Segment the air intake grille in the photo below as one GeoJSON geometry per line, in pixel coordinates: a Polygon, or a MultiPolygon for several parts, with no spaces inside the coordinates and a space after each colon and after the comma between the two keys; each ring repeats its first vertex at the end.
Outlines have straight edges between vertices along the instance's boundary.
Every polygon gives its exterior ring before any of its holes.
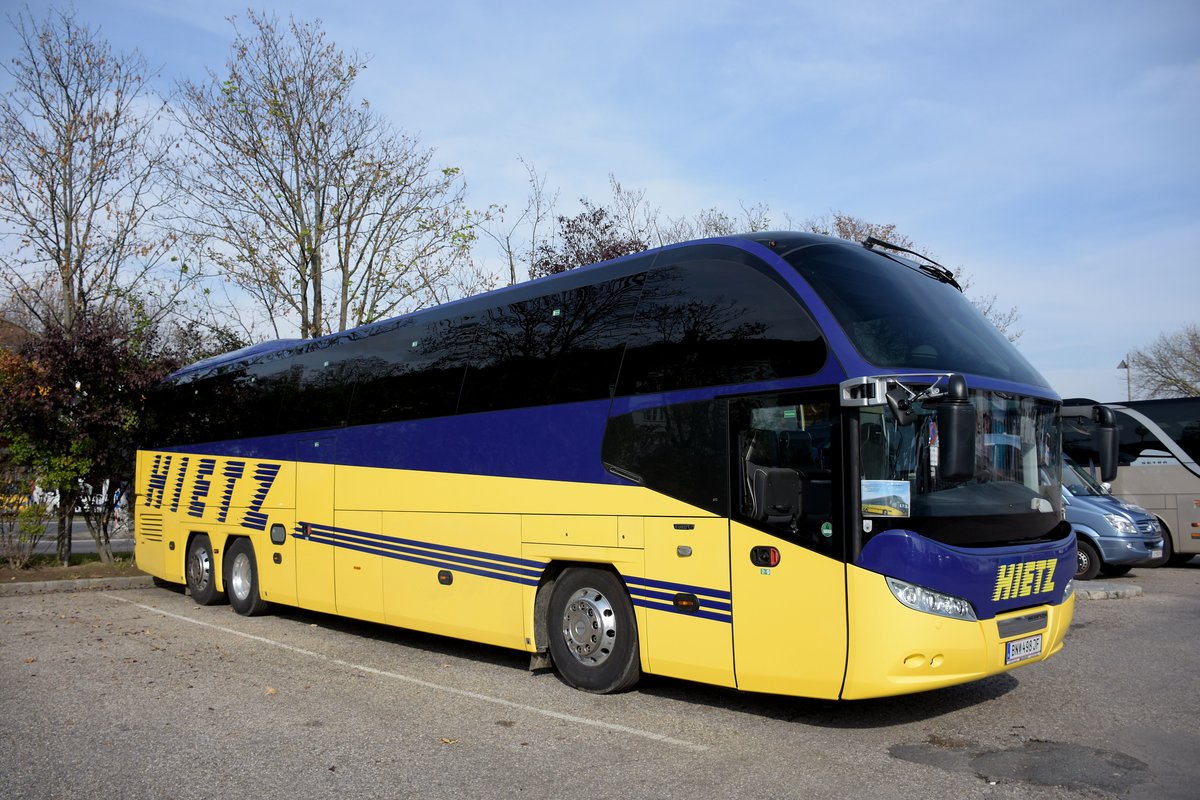
{"type": "Polygon", "coordinates": [[[1001,639],[1017,636],[1044,629],[1048,621],[1048,615],[1046,611],[1041,611],[1023,616],[1001,620],[998,622],[999,635],[1001,639]]]}
{"type": "Polygon", "coordinates": [[[144,513],[137,516],[136,524],[136,533],[138,537],[146,541],[161,542],[163,537],[163,516],[160,514],[144,513]]]}

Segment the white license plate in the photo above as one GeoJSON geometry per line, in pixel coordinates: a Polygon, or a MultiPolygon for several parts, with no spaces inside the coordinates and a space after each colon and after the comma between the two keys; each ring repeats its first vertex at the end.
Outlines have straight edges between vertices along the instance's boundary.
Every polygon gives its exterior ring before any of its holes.
{"type": "Polygon", "coordinates": [[[1041,655],[1042,649],[1042,634],[1039,633],[1028,637],[1011,641],[1006,643],[1006,664],[1012,664],[1041,655]]]}
{"type": "Polygon", "coordinates": [[[1158,558],[1162,556],[1163,549],[1159,548],[1160,549],[1150,549],[1150,558],[1158,558]]]}

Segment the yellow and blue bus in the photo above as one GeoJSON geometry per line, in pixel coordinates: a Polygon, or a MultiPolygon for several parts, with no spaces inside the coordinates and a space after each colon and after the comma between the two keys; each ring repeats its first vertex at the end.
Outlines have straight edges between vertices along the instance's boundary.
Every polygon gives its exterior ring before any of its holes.
{"type": "Polygon", "coordinates": [[[136,557],[140,568],[167,582],[185,584],[198,604],[228,602],[241,615],[260,614],[276,603],[527,651],[535,668],[553,666],[566,683],[591,692],[625,691],[645,672],[751,691],[834,699],[868,698],[946,687],[1042,660],[1060,650],[1072,616],[1075,539],[1061,509],[1060,402],[1047,383],[967,300],[947,270],[876,240],[859,243],[801,233],[760,233],[669,246],[483,294],[323,338],[267,343],[195,364],[170,376],[152,400],[158,435],[136,456],[136,557]]]}

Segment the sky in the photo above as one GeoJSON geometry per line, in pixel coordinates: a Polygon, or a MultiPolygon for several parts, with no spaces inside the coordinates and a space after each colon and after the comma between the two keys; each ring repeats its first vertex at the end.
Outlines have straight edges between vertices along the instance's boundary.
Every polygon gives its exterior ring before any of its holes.
{"type": "MultiPolygon", "coordinates": [[[[765,203],[778,223],[842,212],[896,228],[945,265],[966,270],[973,295],[996,295],[996,307],[1019,309],[1020,350],[1062,396],[1112,401],[1126,398],[1126,371],[1117,368],[1129,351],[1199,320],[1200,294],[1200,3],[1190,0],[1013,2],[1009,0],[880,2],[645,0],[608,3],[362,0],[334,4],[301,0],[253,5],[286,18],[319,19],[332,42],[369,58],[356,90],[393,123],[435,150],[437,162],[462,168],[471,206],[523,205],[528,192],[524,158],[560,193],[559,213],[575,214],[577,198],[608,199],[610,174],[670,217],[765,203]]],[[[226,17],[245,13],[246,4],[221,0],[85,0],[75,8],[120,51],[138,50],[159,73],[164,92],[180,79],[200,80],[224,67],[234,31],[226,17]]],[[[0,25],[0,55],[7,59],[14,51],[14,33],[0,25]]],[[[27,3],[0,0],[5,15],[18,14],[27,3]]],[[[35,0],[27,5],[39,18],[49,4],[35,0]]]]}

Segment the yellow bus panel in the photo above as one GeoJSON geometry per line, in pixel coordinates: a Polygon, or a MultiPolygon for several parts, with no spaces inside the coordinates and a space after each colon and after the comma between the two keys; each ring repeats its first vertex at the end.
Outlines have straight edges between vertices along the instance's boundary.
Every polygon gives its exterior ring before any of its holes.
{"type": "Polygon", "coordinates": [[[1045,605],[1005,614],[993,619],[978,621],[959,620],[915,611],[901,604],[889,590],[884,576],[852,566],[847,566],[848,594],[852,599],[850,614],[850,634],[846,681],[842,696],[844,700],[887,696],[945,687],[1001,673],[1023,665],[1040,661],[1058,652],[1074,612],[1075,596],[1058,606],[1045,605]],[[1047,613],[1040,655],[1009,665],[1005,664],[1005,641],[1000,638],[998,627],[1000,620],[1042,611],[1047,613]]]}
{"type": "Polygon", "coordinates": [[[645,585],[630,580],[634,602],[646,607],[647,642],[643,644],[651,673],[734,687],[732,630],[730,609],[728,520],[723,518],[670,517],[645,519],[645,585]]]}
{"type": "Polygon", "coordinates": [[[769,692],[835,700],[840,694],[845,662],[846,632],[845,565],[841,562],[733,521],[730,538],[732,583],[734,599],[733,635],[738,689],[749,691],[769,692]],[[752,548],[771,545],[779,550],[779,564],[773,567],[756,566],[750,559],[752,548]]]}

